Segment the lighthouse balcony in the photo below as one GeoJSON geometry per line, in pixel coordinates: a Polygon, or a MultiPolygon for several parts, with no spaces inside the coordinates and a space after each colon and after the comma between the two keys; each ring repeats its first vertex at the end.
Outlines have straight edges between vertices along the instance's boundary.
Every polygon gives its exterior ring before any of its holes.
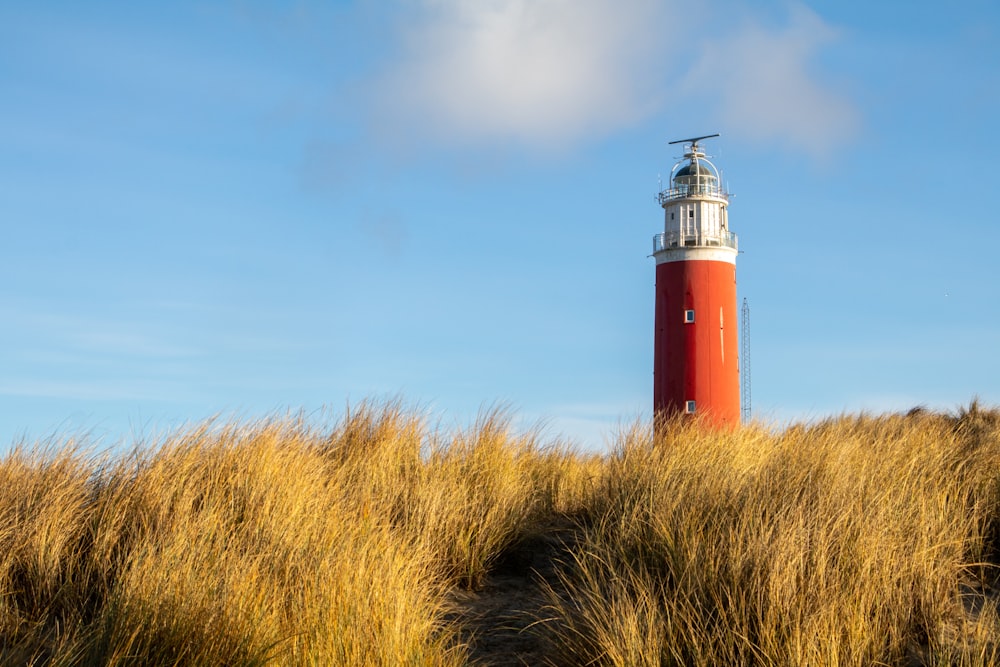
{"type": "Polygon", "coordinates": [[[654,246],[653,253],[677,248],[692,247],[724,247],[738,250],[737,234],[730,232],[722,232],[717,234],[701,233],[689,233],[673,231],[655,235],[653,239],[654,246]]]}
{"type": "Polygon", "coordinates": [[[693,198],[713,198],[722,200],[728,202],[729,195],[720,186],[710,183],[695,184],[689,185],[675,183],[673,187],[659,191],[658,198],[660,205],[664,205],[668,202],[680,199],[693,198]]]}

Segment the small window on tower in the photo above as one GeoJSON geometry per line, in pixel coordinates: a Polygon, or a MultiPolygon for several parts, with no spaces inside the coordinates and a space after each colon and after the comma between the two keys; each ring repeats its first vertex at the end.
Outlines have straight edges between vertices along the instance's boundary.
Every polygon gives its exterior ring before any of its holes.
{"type": "Polygon", "coordinates": [[[685,402],[685,414],[694,414],[696,411],[696,402],[693,400],[689,400],[685,402]]]}
{"type": "Polygon", "coordinates": [[[695,312],[692,308],[691,310],[684,310],[684,323],[695,323],[695,312]]]}
{"type": "Polygon", "coordinates": [[[693,209],[689,209],[689,218],[693,218],[694,216],[694,209],[692,208],[693,209]]]}
{"type": "Polygon", "coordinates": [[[673,220],[675,219],[675,215],[674,212],[671,212],[670,216],[671,220],[673,220]]]}

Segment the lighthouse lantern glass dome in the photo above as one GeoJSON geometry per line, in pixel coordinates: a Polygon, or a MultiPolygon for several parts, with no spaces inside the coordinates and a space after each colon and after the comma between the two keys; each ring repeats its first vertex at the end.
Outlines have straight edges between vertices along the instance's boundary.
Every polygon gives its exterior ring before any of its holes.
{"type": "MultiPolygon", "coordinates": [[[[728,203],[728,195],[723,188],[719,171],[700,148],[697,142],[709,136],[683,141],[689,144],[686,148],[682,159],[675,164],[672,169],[668,188],[661,190],[658,195],[658,201],[666,209],[678,200],[691,199],[712,200],[722,204],[728,203]]],[[[682,143],[679,141],[670,143],[682,143]]]]}
{"type": "Polygon", "coordinates": [[[717,184],[718,178],[713,169],[706,162],[694,162],[692,161],[677,171],[674,177],[674,183],[679,185],[717,184]]]}
{"type": "Polygon", "coordinates": [[[672,185],[671,198],[698,195],[722,195],[717,169],[700,153],[686,155],[687,160],[675,165],[671,181],[672,185]]]}

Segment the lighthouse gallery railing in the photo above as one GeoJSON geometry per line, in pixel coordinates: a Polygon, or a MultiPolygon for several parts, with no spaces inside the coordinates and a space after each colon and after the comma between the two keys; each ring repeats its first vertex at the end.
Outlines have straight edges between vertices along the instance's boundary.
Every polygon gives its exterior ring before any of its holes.
{"type": "Polygon", "coordinates": [[[658,234],[654,236],[653,241],[654,246],[653,253],[674,248],[685,247],[726,247],[738,250],[737,234],[730,232],[722,232],[717,234],[699,233],[687,233],[676,231],[671,231],[658,234]]]}
{"type": "Polygon", "coordinates": [[[691,198],[709,198],[720,199],[728,202],[730,196],[721,187],[715,184],[700,184],[696,185],[676,184],[672,187],[658,192],[658,200],[661,205],[673,200],[691,198]]]}

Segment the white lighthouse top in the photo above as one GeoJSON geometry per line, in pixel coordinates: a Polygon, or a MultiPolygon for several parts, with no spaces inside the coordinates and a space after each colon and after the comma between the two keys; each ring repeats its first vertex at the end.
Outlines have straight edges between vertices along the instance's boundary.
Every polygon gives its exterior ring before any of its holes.
{"type": "Polygon", "coordinates": [[[670,144],[685,143],[683,158],[675,164],[671,172],[670,185],[658,193],[658,200],[664,211],[664,231],[654,236],[654,256],[658,264],[670,262],[702,259],[734,263],[738,248],[736,235],[730,231],[728,220],[729,196],[722,187],[719,172],[707,158],[700,145],[701,140],[719,136],[716,134],[670,142],[670,144]]]}
{"type": "Polygon", "coordinates": [[[705,139],[721,136],[718,133],[694,138],[668,142],[672,144],[684,143],[685,147],[683,159],[677,162],[671,171],[670,186],[659,193],[659,203],[664,205],[673,200],[687,198],[710,198],[728,202],[728,194],[722,189],[718,170],[707,158],[699,143],[705,139]]]}

